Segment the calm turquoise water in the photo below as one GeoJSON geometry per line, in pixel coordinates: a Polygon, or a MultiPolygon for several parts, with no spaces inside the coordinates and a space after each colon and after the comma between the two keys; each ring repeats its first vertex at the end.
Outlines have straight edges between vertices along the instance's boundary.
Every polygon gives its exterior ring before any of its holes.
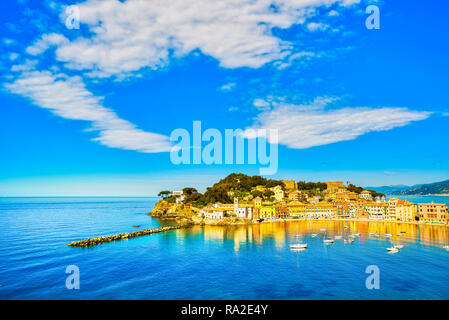
{"type": "MultiPolygon", "coordinates": [[[[156,198],[2,198],[0,202],[0,299],[449,299],[449,251],[442,250],[441,245],[449,243],[448,229],[443,227],[353,222],[285,222],[237,227],[198,227],[105,244],[90,248],[71,248],[66,243],[84,238],[137,230],[131,225],[139,225],[143,228],[157,227],[162,223],[146,215],[155,202],[156,198]],[[344,225],[348,225],[351,232],[360,232],[361,236],[352,244],[344,244],[341,239],[329,246],[322,245],[323,234],[313,239],[310,234],[327,227],[328,236],[345,233],[344,225]],[[377,265],[380,269],[380,290],[367,290],[365,286],[365,270],[368,265],[377,265]],[[65,286],[66,277],[65,270],[68,265],[77,265],[81,271],[80,290],[68,290],[65,286]],[[301,241],[310,245],[306,251],[296,252],[289,250],[289,244],[298,242],[297,235],[301,235],[301,241]],[[406,247],[396,254],[388,254],[385,249],[393,243],[402,243],[406,247]],[[368,232],[393,233],[393,238],[369,238],[368,232]],[[402,231],[406,233],[402,237],[395,236],[402,231]]],[[[435,201],[449,203],[449,198],[435,197],[435,201]]],[[[425,201],[433,200],[425,196],[425,201]]]]}

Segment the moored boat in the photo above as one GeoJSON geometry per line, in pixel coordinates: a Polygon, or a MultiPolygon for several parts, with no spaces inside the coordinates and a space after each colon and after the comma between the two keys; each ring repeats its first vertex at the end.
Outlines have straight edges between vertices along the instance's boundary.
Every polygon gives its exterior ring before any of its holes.
{"type": "Polygon", "coordinates": [[[306,244],[294,244],[290,245],[290,248],[293,249],[303,249],[307,248],[308,245],[306,244]]]}
{"type": "Polygon", "coordinates": [[[334,240],[332,239],[324,239],[323,242],[325,244],[330,244],[334,243],[334,240]]]}
{"type": "Polygon", "coordinates": [[[405,246],[401,244],[396,244],[398,245],[394,245],[394,248],[401,249],[405,246]]]}
{"type": "Polygon", "coordinates": [[[395,253],[399,252],[399,249],[394,247],[390,247],[392,248],[387,248],[387,251],[390,253],[395,253]]]}

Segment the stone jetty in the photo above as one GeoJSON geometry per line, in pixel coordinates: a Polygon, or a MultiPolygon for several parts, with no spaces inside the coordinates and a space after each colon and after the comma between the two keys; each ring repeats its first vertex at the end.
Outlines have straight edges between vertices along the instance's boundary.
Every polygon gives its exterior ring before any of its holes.
{"type": "Polygon", "coordinates": [[[85,239],[80,241],[76,241],[67,245],[74,247],[86,247],[93,246],[108,242],[123,240],[142,236],[151,235],[151,234],[165,232],[177,229],[187,228],[193,225],[186,223],[185,224],[181,224],[174,226],[167,226],[153,229],[149,229],[143,230],[127,233],[123,233],[115,235],[109,236],[102,236],[90,239],[85,239]]]}

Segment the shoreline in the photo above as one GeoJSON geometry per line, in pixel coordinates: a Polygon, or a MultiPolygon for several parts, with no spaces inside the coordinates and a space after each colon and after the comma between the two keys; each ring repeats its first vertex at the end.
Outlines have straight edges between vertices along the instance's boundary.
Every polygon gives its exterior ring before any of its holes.
{"type": "MultiPolygon", "coordinates": [[[[414,225],[439,226],[444,227],[449,227],[449,224],[437,223],[422,222],[412,221],[398,221],[378,220],[368,219],[362,218],[364,219],[352,218],[344,218],[338,219],[340,218],[320,219],[299,219],[288,218],[284,219],[267,219],[259,223],[270,223],[282,221],[308,221],[306,222],[312,221],[321,222],[326,221],[330,221],[353,222],[363,222],[386,223],[396,223],[414,225]]],[[[259,222],[254,222],[257,223],[259,222]]]]}

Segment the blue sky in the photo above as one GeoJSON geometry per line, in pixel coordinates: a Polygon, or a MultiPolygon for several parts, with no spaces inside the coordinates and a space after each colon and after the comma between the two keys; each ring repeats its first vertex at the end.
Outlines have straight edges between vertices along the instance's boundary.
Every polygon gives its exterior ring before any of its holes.
{"type": "Polygon", "coordinates": [[[275,128],[279,129],[279,170],[274,177],[316,181],[343,180],[366,186],[425,183],[449,179],[449,97],[448,20],[449,4],[442,0],[406,3],[402,1],[313,0],[233,1],[183,0],[159,1],[3,1],[0,5],[0,67],[1,71],[0,98],[0,196],[56,196],[71,195],[150,196],[162,189],[174,189],[189,185],[202,189],[233,171],[258,175],[259,165],[175,165],[170,162],[170,133],[178,127],[192,131],[192,121],[199,120],[204,128],[228,129],[275,128]],[[365,7],[375,3],[380,9],[380,30],[367,30],[365,7]],[[66,5],[78,5],[80,29],[69,29],[66,25],[66,5]]]}

